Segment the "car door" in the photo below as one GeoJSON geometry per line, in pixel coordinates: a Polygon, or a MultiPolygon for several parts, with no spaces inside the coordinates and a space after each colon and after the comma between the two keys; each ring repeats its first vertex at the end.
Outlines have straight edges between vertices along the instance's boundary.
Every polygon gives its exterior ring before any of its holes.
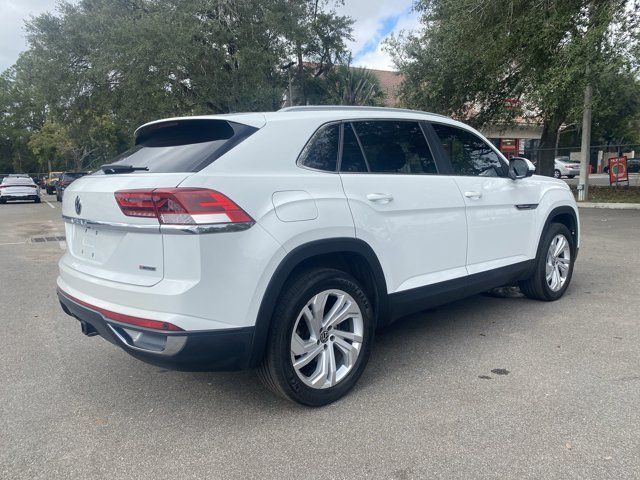
{"type": "Polygon", "coordinates": [[[527,178],[514,181],[508,177],[508,163],[490,143],[470,129],[443,123],[430,123],[438,144],[436,148],[450,166],[452,177],[464,198],[468,231],[468,240],[466,265],[469,275],[529,260],[535,256],[535,209],[539,201],[541,188],[535,180],[527,178]]]}
{"type": "Polygon", "coordinates": [[[343,139],[339,168],[344,190],[354,219],[356,236],[367,242],[376,253],[385,273],[388,293],[393,293],[465,276],[466,236],[465,204],[452,177],[438,175],[438,167],[425,138],[421,124],[416,121],[378,120],[364,120],[343,123],[343,139]]]}

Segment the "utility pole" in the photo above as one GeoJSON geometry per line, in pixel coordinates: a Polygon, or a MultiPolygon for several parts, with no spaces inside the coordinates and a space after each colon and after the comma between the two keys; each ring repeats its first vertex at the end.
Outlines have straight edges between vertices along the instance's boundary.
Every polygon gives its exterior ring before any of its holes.
{"type": "MultiPolygon", "coordinates": [[[[590,82],[585,86],[584,97],[584,106],[582,124],[581,155],[580,172],[578,186],[578,201],[588,201],[588,171],[590,159],[591,126],[592,100],[592,87],[590,82]]],[[[589,76],[589,68],[587,68],[587,79],[589,76]]]]}

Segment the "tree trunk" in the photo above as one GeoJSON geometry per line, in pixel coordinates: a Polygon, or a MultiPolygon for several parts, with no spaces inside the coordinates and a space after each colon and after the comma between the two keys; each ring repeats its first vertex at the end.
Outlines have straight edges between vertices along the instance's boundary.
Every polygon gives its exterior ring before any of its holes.
{"type": "Polygon", "coordinates": [[[556,142],[558,134],[562,121],[553,117],[552,119],[545,119],[543,125],[543,129],[537,157],[538,162],[538,166],[537,170],[540,175],[553,176],[554,170],[554,162],[556,151],[556,142]]]}

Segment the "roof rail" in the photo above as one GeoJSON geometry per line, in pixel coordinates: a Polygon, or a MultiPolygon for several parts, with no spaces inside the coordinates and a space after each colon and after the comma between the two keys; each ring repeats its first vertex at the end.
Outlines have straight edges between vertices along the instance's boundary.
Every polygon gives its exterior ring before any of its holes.
{"type": "Polygon", "coordinates": [[[426,114],[439,117],[450,118],[445,115],[410,109],[388,107],[366,106],[335,105],[309,105],[307,106],[294,106],[281,108],[278,112],[293,112],[316,111],[337,111],[341,110],[364,111],[380,111],[403,112],[426,114]]]}

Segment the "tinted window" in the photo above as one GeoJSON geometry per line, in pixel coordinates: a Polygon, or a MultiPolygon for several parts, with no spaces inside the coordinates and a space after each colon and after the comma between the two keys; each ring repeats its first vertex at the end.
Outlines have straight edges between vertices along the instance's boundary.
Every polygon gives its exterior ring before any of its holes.
{"type": "Polygon", "coordinates": [[[453,168],[455,174],[469,176],[503,176],[503,165],[497,153],[486,143],[481,139],[472,133],[458,128],[440,124],[433,124],[433,127],[437,134],[442,144],[443,149],[453,168]]]}
{"type": "MultiPolygon", "coordinates": [[[[136,140],[136,146],[120,155],[108,164],[116,164],[129,165],[135,167],[147,167],[149,172],[167,173],[172,172],[194,172],[200,170],[237,145],[257,130],[256,128],[233,122],[218,120],[188,120],[180,121],[163,122],[146,127],[138,133],[136,140]]],[[[144,174],[145,170],[136,173],[144,174]]]]}
{"type": "Polygon", "coordinates": [[[33,185],[35,184],[31,178],[15,177],[6,177],[1,181],[2,185],[14,185],[18,186],[25,185],[33,185]]]}
{"type": "Polygon", "coordinates": [[[383,173],[428,174],[437,174],[435,163],[418,122],[388,121],[367,121],[365,122],[355,122],[353,125],[362,145],[367,162],[372,172],[383,173]]]}
{"type": "Polygon", "coordinates": [[[327,171],[335,172],[337,168],[337,163],[339,139],[339,124],[335,124],[320,129],[314,135],[304,148],[299,158],[299,164],[311,168],[327,171]]]}
{"type": "Polygon", "coordinates": [[[361,149],[352,127],[350,124],[345,124],[344,129],[343,150],[340,170],[344,172],[367,172],[367,166],[361,149]]]}

